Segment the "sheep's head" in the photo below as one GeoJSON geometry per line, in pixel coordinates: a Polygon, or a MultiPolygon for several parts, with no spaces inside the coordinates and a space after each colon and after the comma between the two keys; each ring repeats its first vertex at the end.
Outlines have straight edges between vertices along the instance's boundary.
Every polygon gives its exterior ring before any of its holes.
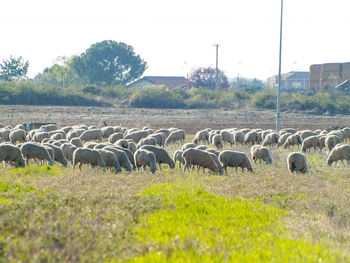
{"type": "Polygon", "coordinates": [[[328,158],[327,160],[327,164],[328,166],[332,166],[333,160],[330,159],[332,158],[328,158]]]}

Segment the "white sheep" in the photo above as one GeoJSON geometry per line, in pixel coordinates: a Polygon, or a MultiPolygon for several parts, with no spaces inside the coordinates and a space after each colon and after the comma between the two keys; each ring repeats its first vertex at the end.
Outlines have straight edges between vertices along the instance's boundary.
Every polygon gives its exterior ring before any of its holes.
{"type": "Polygon", "coordinates": [[[72,138],[70,141],[70,143],[74,145],[79,148],[83,147],[83,144],[81,140],[79,139],[81,138],[72,138]]]}
{"type": "Polygon", "coordinates": [[[124,148],[128,148],[128,140],[126,139],[121,139],[117,140],[114,144],[115,146],[119,146],[124,148]]]}
{"type": "Polygon", "coordinates": [[[113,152],[117,157],[121,167],[125,169],[126,171],[131,172],[132,170],[132,165],[134,168],[135,164],[133,155],[130,159],[125,151],[128,150],[123,148],[118,148],[114,146],[108,146],[102,149],[107,150],[113,152]],[[131,159],[134,163],[134,164],[131,163],[131,159]]]}
{"type": "Polygon", "coordinates": [[[156,139],[157,143],[157,145],[162,146],[160,147],[164,147],[165,142],[166,138],[166,135],[165,134],[161,132],[158,132],[156,133],[151,134],[147,137],[151,137],[156,139]]]}
{"type": "Polygon", "coordinates": [[[251,159],[256,163],[257,160],[259,160],[261,164],[261,160],[265,161],[266,164],[270,164],[272,163],[272,159],[271,154],[268,148],[261,145],[255,145],[251,147],[251,152],[250,150],[251,155],[251,159]]]}
{"type": "Polygon", "coordinates": [[[106,126],[106,127],[101,128],[103,138],[107,138],[112,134],[114,133],[114,127],[110,126],[106,126]]]}
{"type": "Polygon", "coordinates": [[[318,134],[310,130],[302,130],[304,131],[300,131],[300,137],[302,141],[311,136],[314,136],[318,134]]]}
{"type": "Polygon", "coordinates": [[[41,143],[39,142],[41,142],[46,138],[50,138],[50,136],[48,132],[40,130],[36,131],[32,139],[33,141],[41,143]]]}
{"type": "Polygon", "coordinates": [[[94,141],[99,140],[97,141],[102,141],[103,136],[102,134],[102,130],[98,129],[87,129],[89,130],[85,130],[80,136],[80,140],[84,142],[87,141],[94,141]]]}
{"type": "Polygon", "coordinates": [[[149,134],[149,132],[145,130],[141,130],[139,131],[135,131],[124,136],[124,139],[131,139],[135,141],[135,143],[137,143],[143,138],[147,137],[149,134]]]}
{"type": "Polygon", "coordinates": [[[26,164],[28,164],[29,160],[32,159],[37,159],[41,161],[46,159],[49,165],[54,165],[55,163],[52,159],[47,149],[39,144],[31,142],[26,142],[28,143],[25,143],[20,147],[22,154],[26,161],[26,164]]]}
{"type": "Polygon", "coordinates": [[[84,143],[84,147],[83,145],[84,148],[94,149],[95,146],[99,144],[95,142],[88,142],[84,143]]]}
{"type": "Polygon", "coordinates": [[[293,172],[300,173],[304,173],[308,172],[308,167],[306,157],[304,154],[296,152],[293,152],[289,154],[287,158],[287,166],[291,174],[293,174],[293,172]]]}
{"type": "Polygon", "coordinates": [[[9,138],[11,143],[16,144],[18,140],[19,144],[20,143],[26,142],[26,134],[24,130],[22,129],[14,129],[16,130],[12,130],[9,134],[9,138]]]}
{"type": "Polygon", "coordinates": [[[138,170],[142,166],[144,170],[146,166],[148,166],[150,167],[150,171],[154,174],[156,171],[157,170],[156,165],[156,157],[154,153],[145,149],[139,149],[135,152],[134,157],[136,166],[138,170]]]}
{"type": "Polygon", "coordinates": [[[52,148],[53,152],[54,152],[53,157],[55,158],[51,158],[55,161],[62,164],[65,168],[66,167],[68,162],[65,156],[63,151],[60,147],[50,144],[44,144],[44,146],[52,148]]]}
{"type": "Polygon", "coordinates": [[[283,145],[284,145],[284,144],[290,135],[292,135],[292,133],[286,132],[284,133],[279,135],[279,138],[277,146],[280,147],[283,145]]]}
{"type": "Polygon", "coordinates": [[[128,141],[127,149],[128,149],[133,153],[135,153],[136,149],[137,151],[137,146],[134,142],[130,141],[129,143],[128,141]]]}
{"type": "Polygon", "coordinates": [[[156,158],[156,161],[159,165],[160,171],[161,169],[161,165],[162,163],[167,164],[169,165],[170,169],[173,169],[175,167],[175,163],[173,159],[169,156],[168,152],[164,149],[156,146],[149,145],[145,145],[140,148],[141,149],[145,149],[154,153],[156,158]]]}
{"type": "Polygon", "coordinates": [[[99,151],[97,150],[93,150],[86,148],[78,148],[74,151],[73,155],[73,159],[72,172],[74,172],[75,165],[76,166],[79,162],[79,169],[81,172],[81,166],[84,164],[90,164],[92,169],[93,168],[98,165],[99,166],[106,169],[106,165],[99,151]]]}
{"type": "Polygon", "coordinates": [[[227,176],[227,167],[235,167],[237,172],[238,167],[240,167],[244,173],[244,168],[245,168],[249,171],[253,172],[253,168],[251,162],[246,154],[242,152],[240,152],[229,150],[224,150],[226,151],[222,151],[219,155],[219,160],[222,164],[227,176]]]}
{"type": "Polygon", "coordinates": [[[223,144],[223,140],[221,135],[219,134],[215,134],[212,139],[211,143],[216,147],[218,148],[216,149],[222,149],[224,145],[223,144]]]}
{"type": "Polygon", "coordinates": [[[237,145],[240,144],[242,145],[244,143],[244,139],[245,135],[244,133],[240,131],[236,131],[234,134],[234,141],[237,145]]]}
{"type": "Polygon", "coordinates": [[[57,125],[55,124],[46,124],[48,125],[44,125],[39,128],[46,130],[48,132],[52,131],[57,130],[57,125]]]}
{"type": "Polygon", "coordinates": [[[284,149],[286,149],[290,147],[291,146],[298,145],[298,148],[302,143],[302,142],[299,134],[295,133],[295,134],[290,135],[287,139],[283,145],[284,149]]]}
{"type": "Polygon", "coordinates": [[[169,136],[170,132],[168,129],[158,129],[160,130],[156,130],[155,133],[164,133],[166,137],[165,138],[165,139],[169,136]]]}
{"type": "Polygon", "coordinates": [[[270,133],[266,135],[265,139],[263,141],[262,145],[265,146],[271,146],[278,145],[278,142],[279,138],[278,134],[274,132],[270,132],[270,133]]]}
{"type": "Polygon", "coordinates": [[[179,164],[179,168],[181,168],[181,164],[185,165],[185,160],[182,155],[183,153],[184,152],[180,150],[176,150],[174,153],[173,157],[175,165],[178,160],[179,164]]]}
{"type": "Polygon", "coordinates": [[[315,154],[318,147],[319,149],[320,147],[320,141],[318,136],[309,136],[303,140],[302,146],[301,148],[304,153],[308,150],[310,151],[312,149],[310,148],[314,148],[315,154]]]}
{"type": "Polygon", "coordinates": [[[3,143],[4,144],[0,144],[0,162],[2,161],[9,162],[11,165],[12,163],[16,166],[14,167],[23,167],[25,166],[25,162],[22,155],[20,148],[11,144],[3,143]]]}
{"type": "Polygon", "coordinates": [[[233,134],[232,133],[226,130],[222,130],[220,134],[222,137],[223,142],[229,143],[232,148],[233,143],[234,145],[234,141],[233,134]]]}
{"type": "Polygon", "coordinates": [[[137,145],[138,149],[139,148],[144,145],[151,145],[156,146],[157,142],[158,141],[154,138],[152,137],[145,137],[147,138],[142,138],[137,145]]]}
{"type": "Polygon", "coordinates": [[[253,145],[257,143],[258,139],[258,133],[255,131],[249,131],[251,132],[247,132],[244,137],[244,143],[253,145]]]}
{"type": "Polygon", "coordinates": [[[62,150],[67,160],[71,162],[72,164],[73,160],[73,155],[74,151],[79,147],[77,147],[74,145],[70,143],[65,143],[60,146],[60,147],[62,150]]]}
{"type": "Polygon", "coordinates": [[[201,150],[192,148],[185,150],[182,155],[185,160],[184,169],[184,173],[186,170],[186,168],[189,172],[189,168],[196,165],[198,166],[197,173],[201,167],[203,168],[207,168],[211,171],[215,173],[219,173],[221,172],[221,168],[215,161],[212,156],[212,154],[206,151],[201,150]]]}
{"type": "Polygon", "coordinates": [[[165,145],[169,145],[171,143],[175,143],[179,141],[180,141],[181,145],[185,139],[185,131],[183,130],[173,130],[166,139],[165,141],[165,145]]]}
{"type": "Polygon", "coordinates": [[[98,150],[102,157],[104,161],[107,168],[115,168],[116,172],[117,173],[122,172],[119,161],[115,153],[114,152],[102,149],[100,149],[98,150]]]}
{"type": "Polygon", "coordinates": [[[119,132],[116,132],[112,134],[108,137],[108,142],[112,143],[112,144],[116,142],[117,140],[122,139],[123,139],[123,133],[119,132]]]}
{"type": "Polygon", "coordinates": [[[339,136],[335,135],[327,135],[325,141],[326,149],[330,152],[335,146],[336,145],[341,142],[341,140],[339,136]]]}
{"type": "Polygon", "coordinates": [[[185,143],[184,145],[183,143],[181,150],[184,151],[191,148],[196,148],[197,144],[193,143],[185,143]]]}
{"type": "Polygon", "coordinates": [[[201,130],[196,133],[194,138],[193,141],[194,144],[199,144],[201,141],[205,143],[209,144],[209,132],[206,130],[201,130]]]}
{"type": "Polygon", "coordinates": [[[335,146],[329,154],[327,159],[327,163],[330,167],[334,161],[336,166],[338,160],[342,161],[343,165],[345,166],[343,161],[346,160],[349,167],[350,161],[350,145],[340,144],[339,144],[335,146]]]}

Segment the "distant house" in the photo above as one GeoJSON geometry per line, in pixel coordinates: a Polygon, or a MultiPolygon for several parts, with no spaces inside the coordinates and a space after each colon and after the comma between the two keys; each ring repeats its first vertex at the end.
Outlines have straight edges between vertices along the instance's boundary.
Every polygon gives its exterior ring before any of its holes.
{"type": "Polygon", "coordinates": [[[185,87],[187,79],[185,77],[167,76],[145,76],[140,79],[133,82],[128,85],[128,87],[137,88],[143,88],[149,86],[158,85],[162,85],[167,87],[171,89],[179,87],[185,87]]]}
{"type": "MultiPolygon", "coordinates": [[[[296,91],[305,91],[308,89],[309,85],[309,72],[299,71],[292,71],[287,73],[281,74],[281,85],[282,91],[287,91],[291,92],[296,91]]],[[[276,75],[274,76],[269,78],[268,81],[270,86],[273,87],[277,86],[278,82],[278,76],[276,75]]]]}

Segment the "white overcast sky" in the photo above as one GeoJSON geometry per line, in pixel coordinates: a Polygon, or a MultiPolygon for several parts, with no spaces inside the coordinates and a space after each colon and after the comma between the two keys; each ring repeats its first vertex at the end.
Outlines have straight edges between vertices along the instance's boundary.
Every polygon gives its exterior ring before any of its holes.
{"type": "MultiPolygon", "coordinates": [[[[57,57],[77,55],[83,52],[93,44],[105,40],[113,40],[131,45],[134,49],[149,65],[144,75],[163,76],[184,76],[194,68],[205,66],[215,66],[215,43],[219,43],[219,68],[223,70],[228,77],[236,77],[239,73],[242,77],[265,79],[278,72],[279,37],[280,17],[280,0],[104,0],[92,1],[86,0],[1,0],[0,5],[0,60],[13,56],[20,56],[29,61],[29,76],[33,77],[45,68],[53,65],[57,57]]],[[[283,38],[282,53],[282,72],[297,70],[308,71],[311,64],[331,62],[350,62],[350,0],[284,0],[283,38]]]]}

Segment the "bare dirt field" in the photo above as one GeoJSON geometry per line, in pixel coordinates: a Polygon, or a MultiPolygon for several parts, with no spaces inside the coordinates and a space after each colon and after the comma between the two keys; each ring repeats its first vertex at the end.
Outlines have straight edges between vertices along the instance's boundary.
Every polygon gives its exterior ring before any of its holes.
{"type": "MultiPolygon", "coordinates": [[[[48,106],[0,105],[0,122],[4,124],[10,124],[12,125],[25,122],[53,122],[61,126],[83,123],[89,125],[93,124],[103,126],[103,120],[109,125],[120,125],[128,127],[141,127],[147,125],[155,129],[159,128],[176,127],[184,129],[188,133],[194,133],[203,128],[210,127],[214,129],[220,129],[232,127],[263,128],[275,128],[275,112],[271,111],[243,110],[185,110],[163,109],[147,109],[125,108],[101,107],[79,107],[57,106],[48,106]]],[[[350,116],[343,115],[331,116],[314,115],[298,113],[281,113],[281,128],[291,127],[299,129],[303,129],[307,128],[312,129],[325,128],[337,126],[350,126],[350,116]]]]}

